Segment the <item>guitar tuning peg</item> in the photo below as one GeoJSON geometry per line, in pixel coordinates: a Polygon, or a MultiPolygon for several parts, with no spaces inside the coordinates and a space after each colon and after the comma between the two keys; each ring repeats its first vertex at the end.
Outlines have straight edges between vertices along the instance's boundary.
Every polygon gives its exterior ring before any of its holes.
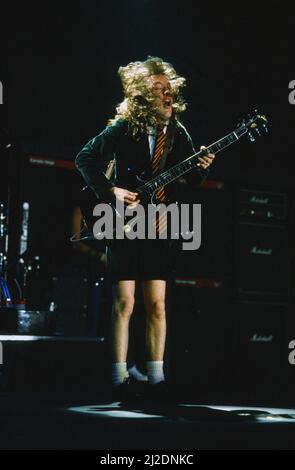
{"type": "Polygon", "coordinates": [[[250,141],[251,142],[255,142],[256,138],[255,140],[255,137],[252,132],[248,132],[248,137],[250,141]]]}

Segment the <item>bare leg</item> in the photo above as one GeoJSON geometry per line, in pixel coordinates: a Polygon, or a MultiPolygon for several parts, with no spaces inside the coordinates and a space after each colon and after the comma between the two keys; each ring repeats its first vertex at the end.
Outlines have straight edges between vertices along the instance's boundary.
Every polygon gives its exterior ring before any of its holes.
{"type": "Polygon", "coordinates": [[[147,315],[146,338],[147,350],[147,357],[148,361],[163,361],[165,347],[166,333],[166,322],[165,303],[166,281],[160,280],[153,280],[149,281],[144,281],[142,284],[144,302],[147,315]]]}
{"type": "Polygon", "coordinates": [[[112,334],[113,338],[112,345],[112,350],[113,362],[117,363],[122,362],[126,362],[127,356],[129,337],[129,323],[134,305],[135,281],[131,280],[126,281],[119,281],[118,284],[113,286],[113,300],[112,323],[112,334]]]}

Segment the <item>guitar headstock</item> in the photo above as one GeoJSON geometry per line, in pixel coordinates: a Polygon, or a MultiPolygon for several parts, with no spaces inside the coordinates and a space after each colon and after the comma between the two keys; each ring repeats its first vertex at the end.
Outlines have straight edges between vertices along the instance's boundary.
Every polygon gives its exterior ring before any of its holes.
{"type": "Polygon", "coordinates": [[[265,115],[259,114],[256,109],[253,115],[248,115],[238,126],[236,131],[239,136],[246,134],[250,141],[253,142],[255,141],[257,137],[261,136],[261,135],[269,133],[270,128],[270,124],[268,120],[265,115]]]}

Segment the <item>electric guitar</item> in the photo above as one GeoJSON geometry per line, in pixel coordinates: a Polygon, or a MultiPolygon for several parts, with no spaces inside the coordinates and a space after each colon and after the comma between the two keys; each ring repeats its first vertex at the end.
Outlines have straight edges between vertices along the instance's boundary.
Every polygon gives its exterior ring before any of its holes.
{"type": "MultiPolygon", "coordinates": [[[[199,158],[204,155],[204,150],[201,150],[190,156],[181,162],[164,171],[137,187],[127,188],[139,194],[140,202],[151,203],[156,207],[157,203],[156,196],[156,192],[162,187],[166,186],[180,177],[198,166],[199,158]]],[[[216,154],[235,143],[245,136],[253,143],[258,136],[269,132],[269,122],[266,116],[259,114],[255,109],[255,113],[245,119],[237,126],[235,130],[208,146],[206,152],[216,154]]],[[[83,197],[80,205],[84,220],[89,232],[91,230],[96,219],[93,216],[93,208],[99,203],[93,191],[88,186],[82,191],[83,197]]],[[[124,230],[127,232],[132,228],[127,222],[124,226],[124,230]]],[[[94,238],[92,234],[82,238],[94,238]]],[[[106,175],[108,174],[108,170],[106,170],[106,175]]],[[[136,223],[135,219],[132,224],[136,223]]],[[[137,177],[137,181],[141,179],[137,177]]]]}

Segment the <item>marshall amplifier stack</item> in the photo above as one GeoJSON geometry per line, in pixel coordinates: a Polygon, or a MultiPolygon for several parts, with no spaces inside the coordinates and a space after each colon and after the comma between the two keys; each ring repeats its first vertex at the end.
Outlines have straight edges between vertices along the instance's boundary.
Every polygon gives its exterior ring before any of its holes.
{"type": "Polygon", "coordinates": [[[288,264],[287,215],[287,194],[260,191],[240,190],[239,195],[237,233],[236,240],[237,250],[236,254],[237,266],[237,287],[240,294],[249,294],[266,295],[274,299],[288,296],[288,264]]]}
{"type": "Polygon", "coordinates": [[[208,180],[199,192],[198,200],[202,205],[202,247],[195,252],[177,252],[172,294],[173,302],[171,310],[168,340],[172,377],[191,390],[205,394],[214,391],[236,394],[237,389],[248,397],[257,397],[260,392],[275,390],[286,381],[288,362],[289,319],[288,306],[290,273],[288,250],[288,228],[287,193],[281,192],[237,188],[224,182],[208,180]]]}
{"type": "Polygon", "coordinates": [[[290,271],[289,265],[288,244],[287,194],[278,192],[244,189],[240,189],[237,201],[237,218],[235,242],[235,297],[233,313],[233,325],[234,329],[233,340],[233,364],[234,376],[249,396],[268,391],[274,393],[286,382],[288,363],[288,347],[289,329],[288,306],[290,271]]]}

